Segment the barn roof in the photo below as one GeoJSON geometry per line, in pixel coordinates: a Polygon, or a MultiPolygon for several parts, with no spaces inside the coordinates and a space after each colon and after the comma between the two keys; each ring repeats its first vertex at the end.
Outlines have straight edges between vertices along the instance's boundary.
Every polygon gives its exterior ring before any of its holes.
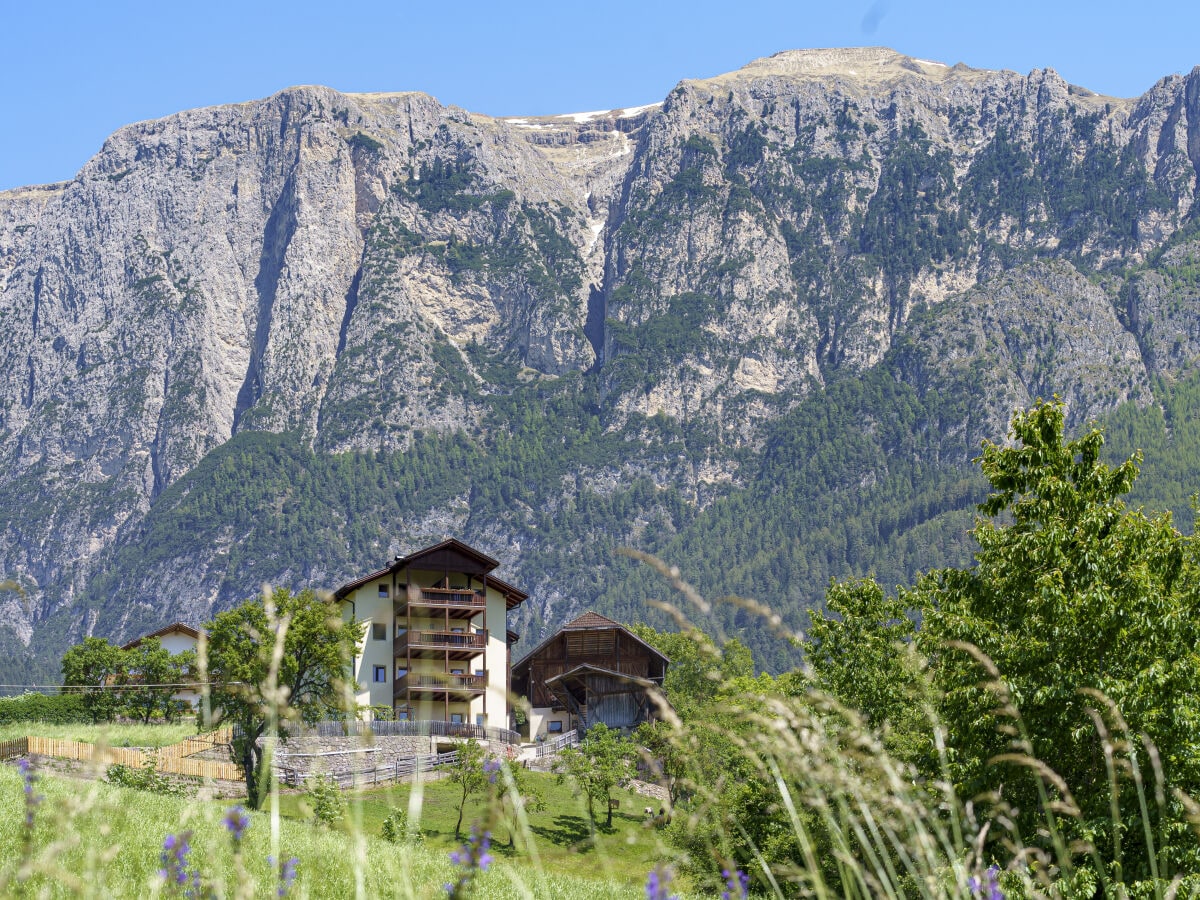
{"type": "Polygon", "coordinates": [[[514,674],[520,668],[525,667],[530,660],[557,638],[568,632],[619,630],[659,658],[665,663],[669,663],[669,658],[651,645],[644,641],[626,627],[604,616],[592,611],[587,611],[559,628],[513,665],[514,674]]]}

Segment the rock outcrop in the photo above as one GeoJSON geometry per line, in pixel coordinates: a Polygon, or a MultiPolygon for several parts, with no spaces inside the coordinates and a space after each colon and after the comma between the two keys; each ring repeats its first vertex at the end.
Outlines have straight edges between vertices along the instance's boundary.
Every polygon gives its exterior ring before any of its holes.
{"type": "MultiPolygon", "coordinates": [[[[295,87],[262,101],[190,111],[118,130],[71,182],[0,192],[0,573],[23,584],[26,600],[1,607],[5,625],[26,645],[46,623],[48,646],[89,633],[135,628],[97,593],[123,584],[151,616],[153,588],[131,571],[113,578],[114,553],[146,539],[148,516],[164,493],[241,433],[292,433],[311,454],[404,453],[431,433],[485,444],[496,439],[498,405],[520,385],[538,385],[539,403],[570,395],[581,433],[614,436],[606,455],[559,472],[508,519],[479,522],[453,514],[535,585],[557,594],[548,559],[539,548],[535,517],[641,478],[701,509],[714,493],[736,485],[771,421],[833,382],[887,363],[922,391],[989,386],[986,409],[960,426],[966,443],[997,433],[1014,405],[1060,392],[1078,421],[1152,398],[1151,381],[1189,370],[1199,356],[1193,246],[1182,239],[1200,184],[1200,72],[1165,78],[1135,101],[1097,96],[1045,70],[1023,75],[944,65],[874,48],[785,52],[713,79],[683,82],[660,104],[562,116],[489,119],[415,93],[346,95],[321,87],[295,87]]],[[[179,547],[157,608],[202,613],[255,589],[243,576],[219,577],[225,546],[179,547]]],[[[300,563],[281,554],[273,576],[343,577],[366,544],[341,557],[300,563]]],[[[628,539],[654,529],[653,502],[630,521],[628,539]]],[[[449,514],[444,503],[413,514],[431,530],[449,514]]],[[[454,487],[468,512],[478,485],[454,487]]]]}

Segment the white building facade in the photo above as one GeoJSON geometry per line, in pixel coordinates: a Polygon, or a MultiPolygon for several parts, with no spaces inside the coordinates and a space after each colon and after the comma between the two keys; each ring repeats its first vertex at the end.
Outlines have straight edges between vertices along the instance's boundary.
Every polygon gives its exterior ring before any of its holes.
{"type": "Polygon", "coordinates": [[[398,720],[444,723],[446,734],[471,734],[477,729],[507,729],[509,721],[509,646],[517,637],[507,629],[506,614],[526,600],[528,595],[491,574],[500,562],[454,538],[396,559],[392,565],[342,586],[335,593],[345,615],[366,625],[353,664],[358,706],[370,709],[376,718],[388,710],[398,720]]]}

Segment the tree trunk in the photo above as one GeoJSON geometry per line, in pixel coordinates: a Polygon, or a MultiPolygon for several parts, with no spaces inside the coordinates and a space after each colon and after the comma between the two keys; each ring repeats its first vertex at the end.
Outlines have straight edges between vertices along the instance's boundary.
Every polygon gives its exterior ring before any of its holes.
{"type": "Polygon", "coordinates": [[[605,797],[607,809],[606,828],[612,828],[612,801],[607,791],[606,792],[605,797]]]}
{"type": "Polygon", "coordinates": [[[465,802],[467,798],[467,791],[464,783],[462,797],[460,803],[458,818],[455,829],[455,836],[456,840],[460,839],[461,825],[463,817],[465,802]]]}
{"type": "Polygon", "coordinates": [[[241,739],[240,756],[240,764],[245,775],[247,790],[247,805],[252,809],[260,809],[265,798],[261,796],[263,784],[263,780],[259,771],[262,758],[262,751],[257,744],[257,740],[244,733],[241,739]]]}

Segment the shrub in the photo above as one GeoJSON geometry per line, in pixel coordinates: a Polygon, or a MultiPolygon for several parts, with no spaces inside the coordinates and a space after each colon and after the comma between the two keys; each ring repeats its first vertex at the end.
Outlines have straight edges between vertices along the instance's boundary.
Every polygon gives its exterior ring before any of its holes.
{"type": "Polygon", "coordinates": [[[151,754],[144,765],[140,768],[117,763],[110,765],[106,771],[106,780],[111,784],[163,795],[188,795],[194,791],[187,783],[169,777],[157,771],[157,760],[155,755],[151,754]]]}
{"type": "Polygon", "coordinates": [[[383,822],[381,832],[384,839],[395,844],[413,845],[424,843],[424,837],[419,829],[410,824],[407,812],[401,809],[394,809],[383,822]]]}
{"type": "Polygon", "coordinates": [[[346,809],[346,801],[336,782],[329,776],[321,775],[311,780],[308,787],[307,800],[313,812],[314,821],[321,825],[332,826],[345,817],[346,809]]]}

